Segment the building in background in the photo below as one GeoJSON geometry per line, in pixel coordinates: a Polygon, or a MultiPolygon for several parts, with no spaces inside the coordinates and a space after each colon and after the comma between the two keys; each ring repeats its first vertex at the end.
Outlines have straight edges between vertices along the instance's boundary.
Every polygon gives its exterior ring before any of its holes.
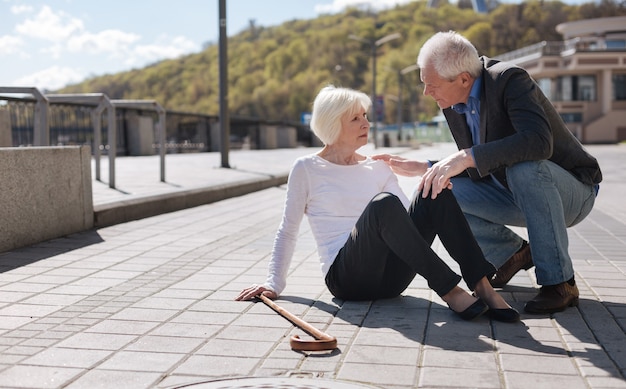
{"type": "Polygon", "coordinates": [[[562,42],[543,42],[501,55],[496,58],[514,63],[528,71],[551,101],[572,132],[584,143],[614,143],[626,140],[626,16],[620,16],[576,21],[559,24],[555,29],[564,37],[562,42]]]}

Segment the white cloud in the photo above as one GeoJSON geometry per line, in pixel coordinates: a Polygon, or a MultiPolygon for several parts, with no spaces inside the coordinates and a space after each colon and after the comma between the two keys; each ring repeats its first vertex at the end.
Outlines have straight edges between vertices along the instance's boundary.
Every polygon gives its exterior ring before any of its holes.
{"type": "Polygon", "coordinates": [[[80,72],[79,70],[68,67],[53,66],[29,75],[19,78],[13,82],[13,86],[36,87],[40,89],[56,90],[68,84],[78,82],[84,79],[85,75],[80,72]]]}
{"type": "Polygon", "coordinates": [[[26,36],[45,40],[55,42],[63,41],[73,34],[83,30],[84,26],[82,21],[69,15],[62,11],[54,13],[49,6],[43,6],[40,12],[31,19],[27,19],[16,26],[16,31],[21,34],[26,36]]]}
{"type": "Polygon", "coordinates": [[[200,49],[199,45],[185,37],[181,36],[170,38],[166,36],[160,36],[155,43],[147,45],[139,45],[134,48],[131,56],[128,57],[125,62],[130,66],[141,65],[163,59],[172,58],[176,58],[182,55],[197,51],[200,49]]]}
{"type": "Polygon", "coordinates": [[[32,6],[24,5],[15,5],[10,8],[12,14],[14,14],[29,13],[33,11],[33,7],[32,6]]]}
{"type": "MultiPolygon", "coordinates": [[[[51,45],[39,49],[40,52],[49,55],[55,59],[61,59],[65,53],[76,53],[94,56],[105,53],[109,59],[121,59],[127,66],[140,66],[167,58],[175,58],[188,53],[200,50],[199,44],[183,36],[172,37],[160,36],[152,43],[140,44],[141,36],[137,34],[127,32],[117,29],[109,29],[95,33],[87,31],[82,21],[62,11],[55,11],[48,6],[44,6],[35,14],[16,26],[16,31],[24,37],[50,41],[51,45]]],[[[0,40],[0,53],[4,51],[15,50],[16,41],[6,39],[6,42],[0,40]]],[[[28,8],[14,6],[13,13],[27,12],[28,8]]]]}
{"type": "Polygon", "coordinates": [[[398,4],[402,5],[408,3],[413,0],[335,0],[330,4],[319,4],[315,6],[315,11],[317,14],[336,13],[342,12],[347,7],[361,7],[370,8],[374,10],[378,10],[390,8],[398,4]]]}
{"type": "Polygon", "coordinates": [[[91,54],[106,53],[127,53],[131,51],[133,43],[137,42],[141,38],[138,34],[128,33],[118,30],[105,30],[95,34],[91,33],[85,33],[71,37],[67,42],[67,49],[71,52],[83,52],[91,54]]]}
{"type": "Polygon", "coordinates": [[[23,46],[23,42],[21,38],[15,36],[5,35],[0,37],[0,55],[6,55],[18,53],[21,46],[23,46]]]}
{"type": "Polygon", "coordinates": [[[83,34],[72,37],[67,41],[67,51],[75,53],[85,53],[95,55],[104,53],[109,54],[109,58],[123,59],[124,64],[128,66],[140,66],[160,60],[170,58],[175,58],[188,53],[197,51],[200,49],[199,45],[184,36],[170,37],[163,35],[157,38],[155,42],[150,44],[139,44],[140,36],[138,35],[117,30],[107,30],[96,34],[88,33],[83,34]]]}

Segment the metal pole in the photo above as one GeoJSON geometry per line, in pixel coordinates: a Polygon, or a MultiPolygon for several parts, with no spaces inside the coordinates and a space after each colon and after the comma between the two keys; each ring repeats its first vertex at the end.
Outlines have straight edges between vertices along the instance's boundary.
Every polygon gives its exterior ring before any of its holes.
{"type": "Polygon", "coordinates": [[[348,38],[369,44],[371,49],[372,62],[372,69],[373,73],[372,78],[372,106],[373,126],[374,146],[376,149],[378,145],[377,136],[377,117],[376,109],[377,105],[376,96],[376,62],[377,52],[376,54],[377,47],[391,40],[396,39],[401,37],[401,34],[397,33],[393,33],[386,36],[377,40],[373,39],[365,39],[352,34],[348,36],[348,38]]]}
{"type": "Polygon", "coordinates": [[[93,151],[95,163],[95,177],[97,181],[101,181],[101,168],[100,164],[101,152],[100,148],[101,140],[101,127],[103,107],[100,104],[92,113],[92,121],[94,129],[93,147],[93,151]]]}
{"type": "MultiPolygon", "coordinates": [[[[410,72],[414,71],[419,69],[420,68],[416,64],[412,64],[400,70],[400,85],[404,81],[403,76],[410,72]]],[[[409,121],[413,122],[413,112],[415,104],[414,105],[413,98],[413,92],[414,92],[413,88],[410,88],[409,97],[410,101],[409,108],[409,121]]],[[[400,92],[399,92],[401,95],[401,85],[399,88],[400,92]]]]}
{"type": "Polygon", "coordinates": [[[226,4],[226,0],[219,0],[219,75],[220,79],[219,86],[220,122],[221,140],[221,167],[226,168],[230,168],[228,159],[230,134],[230,122],[228,108],[228,93],[227,60],[227,33],[226,4]]]}
{"type": "Polygon", "coordinates": [[[372,82],[372,105],[373,121],[373,125],[374,149],[378,148],[378,128],[377,124],[378,120],[377,109],[376,83],[376,51],[377,47],[376,42],[372,40],[371,42],[372,60],[373,61],[372,66],[373,75],[372,82]]]}
{"type": "Polygon", "coordinates": [[[402,126],[402,75],[401,71],[398,71],[398,89],[397,112],[398,134],[399,139],[397,139],[401,142],[403,141],[402,126]]]}
{"type": "Polygon", "coordinates": [[[30,88],[33,95],[37,100],[35,105],[34,114],[34,146],[50,146],[49,110],[49,100],[36,88],[30,88]]]}
{"type": "Polygon", "coordinates": [[[160,182],[166,182],[165,171],[165,161],[166,151],[165,147],[166,135],[166,111],[159,105],[157,105],[157,111],[159,120],[158,129],[159,142],[160,148],[159,147],[160,163],[160,182]]]}
{"type": "Polygon", "coordinates": [[[116,187],[116,171],[115,166],[117,147],[117,133],[116,112],[116,108],[109,108],[107,111],[107,118],[108,138],[109,148],[108,152],[109,166],[109,187],[115,189],[116,187]]]}

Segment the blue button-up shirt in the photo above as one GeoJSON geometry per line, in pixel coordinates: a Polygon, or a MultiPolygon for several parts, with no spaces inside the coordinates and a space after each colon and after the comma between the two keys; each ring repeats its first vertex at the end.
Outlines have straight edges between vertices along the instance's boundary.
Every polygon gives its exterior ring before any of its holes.
{"type": "Polygon", "coordinates": [[[474,82],[471,89],[467,104],[463,103],[455,104],[451,108],[460,114],[465,114],[467,124],[471,132],[473,142],[474,146],[480,144],[480,97],[482,81],[482,76],[479,76],[474,82]]]}
{"type": "MultiPolygon", "coordinates": [[[[482,82],[482,76],[480,76],[474,80],[467,103],[462,103],[456,104],[451,107],[454,111],[460,114],[464,114],[471,133],[473,144],[476,145],[480,144],[480,97],[482,82]]],[[[503,185],[491,174],[492,179],[496,185],[502,189],[505,189],[503,185]]],[[[471,154],[474,159],[473,149],[470,149],[471,154]]]]}

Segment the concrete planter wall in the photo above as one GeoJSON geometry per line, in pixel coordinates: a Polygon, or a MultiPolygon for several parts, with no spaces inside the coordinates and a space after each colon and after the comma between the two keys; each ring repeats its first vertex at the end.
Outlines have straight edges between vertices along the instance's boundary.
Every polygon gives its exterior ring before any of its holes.
{"type": "Polygon", "coordinates": [[[91,154],[89,146],[0,148],[0,252],[6,251],[90,229],[94,226],[91,178],[91,154]]]}

